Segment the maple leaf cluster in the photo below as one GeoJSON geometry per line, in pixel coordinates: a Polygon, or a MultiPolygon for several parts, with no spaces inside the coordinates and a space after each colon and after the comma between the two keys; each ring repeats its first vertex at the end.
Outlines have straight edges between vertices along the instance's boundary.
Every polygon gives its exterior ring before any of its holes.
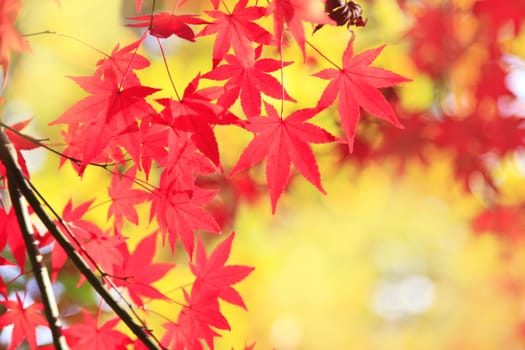
{"type": "MultiPolygon", "coordinates": [[[[361,108],[400,127],[394,112],[378,89],[406,81],[402,76],[370,65],[384,46],[354,56],[354,36],[350,35],[340,68],[316,49],[330,67],[313,75],[329,82],[317,104],[306,106],[289,93],[276,73],[284,74],[286,68],[302,61],[284,61],[286,34],[290,32],[306,60],[306,26],[337,25],[327,14],[323,1],[300,1],[276,0],[264,6],[243,0],[231,7],[212,0],[210,9],[200,13],[188,13],[186,1],[178,2],[171,11],[142,14],[142,1],[135,1],[137,15],[127,19],[127,26],[143,32],[137,40],[124,46],[117,44],[111,52],[97,62],[92,76],[68,77],[87,94],[51,122],[50,126],[59,126],[66,146],[60,151],[62,167],[68,162],[82,177],[88,167],[98,167],[112,174],[108,194],[107,218],[111,226],[104,229],[84,218],[97,205],[93,199],[76,205],[70,200],[54,223],[70,240],[71,248],[59,244],[51,232],[41,232],[38,243],[41,250],[51,246],[50,261],[52,280],[57,281],[67,268],[71,249],[77,252],[91,270],[97,272],[105,285],[126,294],[133,307],[146,312],[149,301],[158,300],[181,305],[178,317],[167,316],[162,337],[150,334],[160,347],[178,349],[201,349],[205,343],[212,350],[219,330],[230,330],[230,324],[221,312],[219,300],[247,308],[241,296],[232,286],[246,278],[254,268],[238,265],[226,265],[234,237],[233,233],[208,256],[202,239],[196,240],[196,232],[221,233],[226,222],[231,222],[236,210],[212,209],[219,192],[229,191],[235,207],[242,199],[251,202],[267,190],[273,212],[292,178],[292,166],[321,192],[325,193],[312,144],[343,143],[352,148],[361,108]],[[203,37],[212,37],[210,70],[195,76],[179,94],[169,71],[161,40],[174,36],[197,45],[203,37]],[[195,277],[193,283],[175,289],[183,300],[178,301],[153,285],[176,267],[173,263],[155,262],[158,236],[175,252],[179,243],[187,253],[190,268],[195,277]],[[230,170],[224,169],[215,130],[226,125],[251,132],[253,139],[238,156],[239,160],[230,170]],[[141,83],[140,73],[152,65],[150,58],[142,54],[146,38],[157,40],[175,94],[141,83]],[[345,137],[338,137],[310,121],[337,101],[345,137]],[[128,247],[126,234],[127,226],[143,224],[137,211],[138,206],[149,206],[149,220],[153,233],[141,239],[133,251],[128,247]],[[255,183],[248,171],[264,161],[266,165],[266,186],[255,183]],[[284,103],[300,106],[285,117],[284,103]],[[265,18],[273,19],[273,26],[266,27],[265,18]]],[[[115,328],[121,319],[114,317],[104,322],[84,308],[80,320],[63,330],[67,343],[74,348],[115,349],[141,343],[115,328]]],[[[29,346],[35,348],[34,328],[45,323],[39,312],[44,307],[38,301],[26,308],[16,293],[16,300],[8,293],[14,286],[1,282],[6,311],[0,318],[3,325],[14,324],[10,348],[20,344],[26,333],[29,346]]],[[[12,27],[21,4],[17,1],[1,1],[0,14],[6,19],[0,28],[1,62],[6,82],[11,52],[30,48],[12,27]]],[[[0,250],[9,247],[15,261],[25,274],[25,245],[14,210],[2,206],[0,250]]],[[[16,151],[45,145],[22,134],[28,122],[5,126],[16,151]]],[[[29,180],[22,153],[18,151],[18,163],[29,180]]],[[[3,182],[11,181],[12,171],[2,167],[3,182]]],[[[82,286],[88,280],[82,274],[77,286],[82,286]]],[[[145,328],[147,319],[139,319],[145,328]]]]}
{"type": "MultiPolygon", "coordinates": [[[[74,249],[107,287],[124,294],[133,308],[141,311],[141,326],[160,348],[179,349],[214,348],[214,339],[232,328],[220,309],[223,301],[246,309],[242,296],[232,287],[252,273],[253,268],[240,265],[226,265],[235,235],[230,233],[209,255],[198,232],[220,233],[233,222],[239,203],[251,202],[268,192],[273,213],[295,174],[301,176],[325,194],[313,144],[332,144],[342,161],[359,162],[360,166],[387,158],[399,158],[400,172],[409,158],[431,163],[428,148],[450,153],[455,174],[469,192],[471,176],[480,172],[488,187],[498,192],[486,156],[506,157],[523,144],[521,116],[503,114],[496,101],[503,95],[513,95],[503,82],[506,72],[500,64],[506,52],[496,42],[507,21],[493,1],[476,2],[471,10],[481,25],[467,37],[459,35],[456,23],[465,10],[423,2],[404,38],[410,45],[409,56],[419,73],[433,77],[437,89],[457,103],[448,106],[438,98],[431,109],[416,112],[405,109],[395,86],[410,80],[374,64],[385,45],[355,53],[356,34],[349,31],[340,60],[333,60],[316,47],[314,31],[345,24],[326,11],[329,6],[322,0],[274,0],[262,6],[258,1],[202,2],[206,10],[195,14],[191,2],[179,1],[167,11],[152,10],[145,14],[142,0],[134,1],[136,15],[126,19],[126,25],[140,32],[138,39],[123,46],[116,44],[112,51],[96,62],[92,76],[68,77],[87,94],[49,124],[60,127],[65,146],[58,151],[21,133],[29,121],[4,128],[18,155],[17,160],[28,181],[29,177],[21,150],[43,146],[61,155],[61,166],[71,165],[81,177],[90,166],[107,172],[111,178],[105,203],[95,204],[98,198],[75,205],[70,199],[54,224],[65,234],[74,249]],[[172,78],[162,40],[174,37],[197,46],[211,40],[209,67],[196,75],[179,91],[181,82],[172,78]],[[155,262],[159,250],[158,237],[175,255],[181,245],[195,280],[172,293],[156,288],[155,284],[177,268],[173,262],[155,262]],[[293,66],[309,67],[308,74],[324,86],[315,101],[306,101],[284,84],[284,75],[293,66]],[[146,54],[145,41],[157,43],[173,92],[143,84],[140,77],[156,60],[146,54]],[[486,47],[485,58],[475,62],[480,78],[452,92],[449,83],[455,76],[474,44],[486,47]],[[221,150],[216,130],[227,127],[249,133],[252,138],[242,150],[221,150]],[[163,330],[149,330],[148,304],[153,300],[181,307],[177,315],[164,315],[163,330]],[[89,210],[107,203],[108,228],[102,228],[85,218],[89,210]],[[134,225],[146,225],[152,229],[131,250],[126,231],[134,225]],[[313,122],[316,117],[332,118],[340,129],[330,132],[313,122]],[[236,151],[238,161],[232,166],[221,161],[221,153],[236,151]],[[285,60],[288,46],[297,46],[302,57],[285,60]],[[251,175],[264,163],[265,183],[261,184],[251,175]],[[459,103],[467,90],[473,95],[467,107],[459,103]],[[149,209],[149,218],[143,220],[138,207],[149,209]],[[315,56],[313,68],[307,64],[315,56]]],[[[76,321],[64,328],[65,339],[72,348],[123,349],[127,347],[142,348],[140,341],[117,329],[121,319],[114,315],[102,323],[100,308],[95,319],[89,308],[79,308],[76,321]]],[[[41,313],[44,306],[38,300],[26,307],[18,293],[12,294],[16,283],[0,280],[0,303],[7,310],[0,315],[0,326],[13,325],[10,348],[16,348],[25,338],[31,349],[36,348],[35,327],[47,325],[41,313]]],[[[22,2],[15,0],[0,0],[0,62],[6,83],[12,53],[30,50],[27,41],[13,28],[22,2]]],[[[21,276],[27,273],[25,244],[15,211],[4,205],[0,209],[0,251],[9,250],[13,259],[0,259],[2,265],[18,264],[21,276]]],[[[70,253],[51,232],[41,232],[37,243],[41,251],[51,250],[48,257],[54,282],[67,272],[70,253]]],[[[516,237],[520,226],[495,224],[523,215],[497,205],[475,220],[474,230],[509,230],[509,236],[516,237]]],[[[337,11],[350,11],[348,5],[360,16],[349,23],[364,26],[359,6],[350,1],[337,11]]],[[[12,173],[1,161],[0,172],[4,187],[12,173]]],[[[523,16],[512,18],[517,34],[523,16]]],[[[409,13],[408,5],[401,0],[398,4],[409,13]]],[[[78,286],[87,283],[82,274],[78,286]]]]}

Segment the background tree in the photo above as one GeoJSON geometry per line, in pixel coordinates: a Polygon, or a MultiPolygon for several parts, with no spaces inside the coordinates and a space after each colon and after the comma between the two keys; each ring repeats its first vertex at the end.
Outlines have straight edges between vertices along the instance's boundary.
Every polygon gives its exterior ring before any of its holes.
{"type": "Polygon", "coordinates": [[[4,75],[4,128],[6,136],[1,153],[3,188],[1,219],[3,338],[8,347],[58,342],[60,332],[72,348],[139,348],[143,346],[174,348],[241,348],[255,340],[261,348],[345,348],[349,346],[367,348],[502,348],[521,343],[521,315],[515,306],[523,299],[521,269],[522,195],[512,181],[520,182],[521,113],[520,89],[512,80],[520,71],[521,6],[520,2],[458,1],[344,3],[276,0],[272,2],[140,1],[78,3],[0,1],[0,61],[4,75]],[[42,253],[53,284],[52,292],[37,257],[31,246],[42,253]],[[491,317],[471,319],[481,302],[491,317]],[[196,231],[224,232],[215,244],[209,232],[195,237],[196,231]],[[244,264],[258,267],[242,285],[231,287],[253,271],[244,264]],[[499,235],[477,237],[470,233],[487,231],[499,235]],[[36,160],[46,158],[43,170],[35,169],[36,160]],[[51,310],[54,296],[58,301],[58,316],[51,310]],[[244,265],[227,265],[233,242],[232,260],[244,265]],[[33,111],[24,115],[24,105],[33,111]]]}

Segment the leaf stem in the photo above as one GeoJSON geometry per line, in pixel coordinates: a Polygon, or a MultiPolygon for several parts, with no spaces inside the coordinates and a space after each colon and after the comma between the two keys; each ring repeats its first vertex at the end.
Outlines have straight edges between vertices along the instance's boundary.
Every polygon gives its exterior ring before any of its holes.
{"type": "Polygon", "coordinates": [[[178,100],[181,101],[180,95],[179,95],[175,85],[171,74],[169,68],[164,50],[159,38],[157,37],[156,39],[158,43],[161,53],[165,67],[166,71],[173,89],[178,100]]]}
{"type": "Polygon", "coordinates": [[[135,49],[131,58],[128,63],[126,68],[123,74],[120,82],[118,88],[119,92],[122,88],[124,83],[125,78],[131,69],[131,66],[134,60],[137,55],[137,52],[139,47],[142,43],[146,37],[147,33],[147,31],[145,31],[141,37],[140,39],[140,43],[135,49]]]}
{"type": "MultiPolygon", "coordinates": [[[[21,132],[0,121],[0,126],[3,127],[34,144],[47,150],[54,154],[66,159],[78,165],[80,165],[83,163],[82,160],[72,157],[58,151],[36,139],[21,132]]],[[[114,164],[110,163],[87,163],[89,165],[102,168],[108,170],[107,168],[114,164]]]]}
{"type": "Polygon", "coordinates": [[[307,40],[304,41],[315,51],[328,62],[338,69],[342,71],[343,70],[341,67],[331,60],[318,49],[311,43],[307,40]]]}
{"type": "Polygon", "coordinates": [[[231,11],[229,9],[225,1],[223,0],[221,0],[221,2],[225,8],[226,12],[231,15],[231,11]]]}
{"type": "Polygon", "coordinates": [[[88,47],[97,52],[108,58],[112,57],[111,56],[103,51],[90,44],[75,37],[66,34],[62,34],[55,31],[47,30],[46,30],[38,32],[25,34],[21,35],[24,37],[29,37],[33,36],[49,34],[54,35],[72,40],[77,42],[87,47],[88,47]]]}
{"type": "Polygon", "coordinates": [[[283,42],[283,36],[281,36],[280,41],[281,41],[280,46],[279,52],[280,58],[280,62],[281,66],[280,69],[281,89],[281,101],[280,118],[283,119],[284,111],[285,96],[284,77],[284,69],[283,52],[282,48],[283,42]]]}
{"type": "Polygon", "coordinates": [[[151,32],[151,30],[153,26],[153,15],[155,10],[156,4],[156,0],[153,0],[152,2],[152,6],[150,14],[150,23],[148,28],[151,32]]]}
{"type": "Polygon", "coordinates": [[[192,281],[172,289],[166,292],[166,294],[170,294],[187,287],[192,286],[195,282],[196,281],[192,281]]]}
{"type": "MultiPolygon", "coordinates": [[[[169,322],[174,323],[176,324],[177,323],[173,321],[173,319],[168,317],[157,311],[153,309],[148,309],[148,313],[154,314],[163,319],[164,319],[169,322]]],[[[187,308],[188,306],[178,302],[174,301],[172,301],[176,304],[182,307],[183,308],[187,308]]]]}

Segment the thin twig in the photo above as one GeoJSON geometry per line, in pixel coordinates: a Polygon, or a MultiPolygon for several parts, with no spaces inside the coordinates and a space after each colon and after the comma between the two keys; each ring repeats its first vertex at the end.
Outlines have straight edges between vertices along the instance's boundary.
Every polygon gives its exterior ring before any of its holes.
{"type": "MultiPolygon", "coordinates": [[[[79,159],[65,154],[41,142],[41,141],[23,133],[0,121],[0,126],[5,128],[19,136],[38,146],[43,148],[60,157],[68,160],[78,165],[82,165],[83,161],[79,159]]],[[[149,192],[153,192],[159,188],[151,184],[146,181],[139,179],[128,178],[128,179],[147,191],[149,192]]],[[[108,168],[117,164],[115,163],[97,163],[91,162],[86,165],[101,168],[110,173],[110,174],[114,174],[113,170],[108,168]]],[[[123,161],[128,161],[128,158],[123,161]]]]}
{"type": "MultiPolygon", "coordinates": [[[[54,154],[66,159],[80,166],[83,162],[82,160],[72,157],[58,151],[36,139],[19,131],[4,123],[0,121],[0,126],[1,126],[32,143],[49,151],[54,154]]],[[[87,165],[98,167],[106,169],[110,166],[115,165],[112,163],[88,163],[87,165]]]]}

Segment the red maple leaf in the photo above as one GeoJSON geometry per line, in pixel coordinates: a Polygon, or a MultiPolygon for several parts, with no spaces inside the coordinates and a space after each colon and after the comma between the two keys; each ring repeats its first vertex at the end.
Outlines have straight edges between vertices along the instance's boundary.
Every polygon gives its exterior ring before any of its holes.
{"type": "Polygon", "coordinates": [[[219,304],[216,293],[212,293],[196,295],[194,300],[183,290],[185,298],[189,305],[180,312],[177,322],[170,322],[163,324],[166,331],[161,341],[162,344],[167,348],[175,350],[184,350],[188,349],[197,350],[205,349],[200,340],[203,339],[208,345],[208,349],[214,350],[214,338],[220,336],[217,332],[210,327],[210,322],[214,324],[221,324],[225,329],[229,329],[229,325],[220,312],[219,304]]]}
{"type": "Polygon", "coordinates": [[[204,189],[194,186],[190,189],[183,189],[178,182],[177,175],[165,170],[161,176],[159,187],[153,192],[150,214],[150,219],[156,218],[162,233],[168,237],[171,248],[174,250],[177,237],[179,237],[183,246],[191,257],[194,247],[194,232],[198,230],[205,230],[209,232],[220,232],[220,228],[209,212],[203,208],[216,194],[218,190],[210,190],[204,189]]]}
{"type": "Polygon", "coordinates": [[[227,124],[239,124],[242,122],[224,107],[220,105],[212,103],[212,99],[216,99],[218,94],[223,89],[208,89],[198,90],[198,86],[201,76],[197,75],[188,85],[185,89],[183,97],[179,100],[163,98],[156,101],[165,107],[152,121],[156,123],[164,124],[181,131],[191,133],[191,138],[197,148],[217,166],[220,164],[218,147],[216,138],[213,129],[214,125],[227,124]]]}
{"type": "MultiPolygon", "coordinates": [[[[93,232],[86,232],[90,237],[82,245],[85,252],[104,272],[113,275],[115,266],[119,266],[123,264],[123,257],[121,251],[117,248],[124,242],[125,238],[119,234],[110,235],[110,231],[103,231],[98,228],[98,230],[93,232]]],[[[82,276],[81,281],[83,281],[83,274],[82,276]]]]}
{"type": "MultiPolygon", "coordinates": [[[[184,350],[188,349],[197,350],[201,350],[203,349],[202,345],[196,337],[194,331],[195,327],[189,322],[180,324],[176,322],[168,322],[163,324],[164,329],[165,327],[165,332],[161,340],[161,344],[166,348],[173,350],[184,350]]],[[[182,312],[179,316],[179,322],[185,319],[181,319],[182,312]]],[[[188,319],[187,315],[185,318],[188,319]]]]}
{"type": "Polygon", "coordinates": [[[136,175],[136,168],[132,167],[124,174],[120,174],[116,171],[113,175],[111,184],[108,189],[108,193],[112,201],[107,213],[108,218],[114,215],[114,225],[119,231],[122,227],[124,218],[129,222],[138,225],[138,215],[135,209],[135,205],[142,203],[147,200],[147,192],[137,189],[133,189],[132,187],[134,183],[133,180],[136,175]]]}
{"type": "Polygon", "coordinates": [[[163,12],[155,14],[152,16],[148,15],[135,17],[128,19],[135,21],[142,21],[140,22],[126,25],[130,27],[148,27],[151,34],[152,35],[159,38],[167,38],[174,35],[192,42],[195,41],[195,35],[192,29],[189,25],[206,24],[207,22],[199,18],[195,15],[177,15],[163,12]]]}
{"type": "Polygon", "coordinates": [[[82,312],[84,321],[83,323],[75,324],[63,331],[69,346],[74,349],[83,350],[99,349],[102,350],[127,350],[127,344],[129,344],[133,341],[125,334],[114,329],[121,319],[117,317],[106,322],[102,326],[98,327],[97,321],[91,315],[85,311],[82,312]]]}
{"type": "Polygon", "coordinates": [[[17,217],[14,209],[12,207],[7,214],[4,207],[0,206],[0,253],[8,243],[15,260],[22,271],[24,271],[26,252],[25,244],[17,217]]]}
{"type": "Polygon", "coordinates": [[[227,55],[224,57],[227,63],[216,67],[210,72],[203,75],[203,78],[214,80],[228,80],[224,86],[225,93],[219,98],[218,103],[228,109],[240,96],[241,105],[245,114],[250,117],[259,116],[261,113],[261,93],[277,99],[283,98],[286,100],[296,102],[293,98],[291,98],[278,80],[268,73],[278,70],[293,63],[291,62],[283,62],[267,58],[259,59],[262,49],[260,45],[255,52],[255,61],[246,62],[233,55],[227,55]]]}
{"type": "MultiPolygon", "coordinates": [[[[191,133],[191,140],[201,153],[213,162],[217,167],[220,166],[220,162],[218,145],[214,130],[214,126],[211,120],[214,117],[211,115],[200,114],[198,115],[180,115],[174,120],[173,127],[181,131],[191,133]]],[[[164,100],[169,104],[163,112],[166,113],[172,113],[173,100],[170,101],[164,100]]]]}
{"type": "MultiPolygon", "coordinates": [[[[7,128],[4,130],[9,139],[13,144],[16,150],[31,150],[39,147],[37,140],[31,139],[30,135],[26,137],[18,134],[11,130],[7,128]]],[[[16,131],[20,131],[26,127],[33,120],[30,118],[15,124],[9,127],[16,131]]]]}
{"type": "Polygon", "coordinates": [[[231,286],[247,277],[253,268],[245,266],[232,265],[224,266],[231,252],[231,246],[235,235],[231,234],[227,239],[220,243],[209,257],[207,258],[203,243],[199,240],[194,264],[189,265],[196,278],[190,294],[183,290],[185,299],[188,305],[181,311],[177,324],[168,324],[169,335],[162,340],[171,343],[176,339],[185,339],[188,344],[196,344],[193,349],[202,349],[197,339],[203,339],[210,349],[214,349],[213,338],[219,335],[212,328],[230,330],[230,326],[220,309],[219,298],[234,304],[245,307],[243,300],[231,286]]]}
{"type": "Polygon", "coordinates": [[[140,126],[141,142],[140,147],[141,160],[140,164],[145,173],[146,177],[149,177],[149,173],[151,169],[152,162],[155,161],[163,165],[167,156],[167,151],[165,146],[168,135],[168,129],[165,125],[153,124],[144,120],[143,121],[140,126]]]}
{"type": "Polygon", "coordinates": [[[61,115],[58,119],[54,120],[50,125],[61,124],[68,124],[72,126],[81,126],[81,133],[76,135],[76,141],[82,142],[82,151],[74,156],[83,160],[84,165],[94,160],[110,143],[112,139],[132,126],[137,124],[137,120],[146,115],[156,113],[144,98],[159,90],[154,88],[138,85],[122,89],[115,72],[111,69],[106,69],[103,76],[70,77],[91,95],[78,102],[61,115]]]}
{"type": "Polygon", "coordinates": [[[122,87],[128,87],[140,85],[140,82],[133,70],[140,70],[148,67],[150,64],[149,60],[143,56],[137,53],[138,48],[142,43],[146,36],[142,36],[140,39],[124,47],[120,48],[118,43],[114,48],[110,56],[98,61],[95,76],[103,76],[105,72],[109,69],[116,73],[116,79],[122,87]]]}
{"type": "Polygon", "coordinates": [[[192,289],[191,296],[185,293],[185,299],[188,304],[184,311],[191,311],[193,317],[196,321],[205,325],[214,327],[219,329],[230,330],[230,325],[220,311],[220,306],[218,300],[218,295],[216,291],[201,289],[192,289]]]}
{"type": "Polygon", "coordinates": [[[186,337],[190,340],[190,344],[195,343],[197,339],[201,339],[205,340],[209,348],[213,350],[214,348],[213,338],[219,335],[217,334],[212,327],[224,330],[231,330],[230,325],[220,311],[220,306],[218,300],[218,292],[200,289],[192,289],[191,296],[183,290],[184,296],[188,306],[183,309],[179,315],[178,323],[185,329],[186,337]]]}
{"type": "Polygon", "coordinates": [[[155,253],[157,234],[154,233],[142,240],[137,246],[132,254],[129,253],[127,245],[123,244],[119,246],[123,257],[123,263],[115,266],[114,273],[117,278],[113,279],[114,285],[119,286],[126,287],[130,297],[137,306],[144,306],[142,299],[146,297],[154,299],[168,299],[164,295],[157,290],[152,284],[163,277],[169,270],[175,267],[175,264],[152,263],[155,253]]]}
{"type": "MultiPolygon", "coordinates": [[[[21,130],[27,126],[31,122],[31,118],[26,120],[15,124],[9,127],[11,129],[3,128],[6,134],[13,145],[15,149],[17,156],[17,161],[23,173],[24,173],[28,179],[30,176],[29,172],[27,168],[26,162],[21,150],[31,150],[40,147],[38,141],[34,139],[29,136],[23,136],[16,132],[21,130]]],[[[0,161],[0,176],[7,177],[6,169],[0,161]]]]}
{"type": "Polygon", "coordinates": [[[197,175],[211,174],[216,172],[216,168],[211,162],[209,158],[205,157],[202,153],[197,151],[197,148],[188,133],[177,132],[170,130],[168,137],[168,145],[169,151],[165,162],[161,164],[166,168],[163,180],[167,182],[173,182],[175,187],[184,190],[193,188],[195,184],[195,180],[197,175]]]}
{"type": "Polygon", "coordinates": [[[212,59],[214,68],[225,56],[231,46],[239,59],[249,62],[254,59],[254,51],[252,46],[252,42],[267,45],[271,44],[273,39],[270,33],[253,21],[264,16],[265,12],[265,7],[255,6],[246,7],[248,0],[239,0],[231,13],[225,13],[219,10],[207,11],[205,12],[216,20],[207,25],[197,36],[204,36],[217,33],[213,49],[212,59]]]}
{"type": "Polygon", "coordinates": [[[330,81],[319,100],[317,107],[323,109],[329,107],[338,96],[338,108],[341,124],[347,138],[350,152],[353,150],[353,142],[360,116],[360,107],[364,108],[369,113],[387,121],[398,127],[402,127],[395,115],[393,109],[383,95],[379,92],[378,88],[388,87],[401,82],[410,81],[405,78],[392,72],[379,68],[369,66],[383,49],[384,45],[374,49],[368,50],[353,57],[353,37],[343,54],[343,67],[325,69],[313,75],[330,81]]]}
{"type": "MultiPolygon", "coordinates": [[[[106,272],[112,274],[114,265],[122,264],[123,258],[118,246],[122,243],[124,238],[119,235],[110,236],[108,232],[104,232],[95,224],[82,219],[84,215],[89,209],[94,200],[83,203],[74,209],[70,199],[63,210],[62,219],[75,238],[71,240],[73,246],[84,255],[88,254],[91,259],[87,259],[87,263],[94,269],[94,261],[106,272]],[[81,243],[82,250],[79,245],[81,243]]],[[[64,250],[56,243],[52,253],[52,261],[53,279],[56,279],[59,270],[64,265],[68,258],[64,250]]],[[[85,281],[82,274],[79,284],[85,281]]]]}
{"type": "Polygon", "coordinates": [[[0,316],[0,329],[9,325],[13,325],[8,350],[16,349],[25,338],[31,350],[37,349],[35,331],[36,333],[36,326],[47,326],[47,322],[41,314],[41,310],[43,310],[43,305],[40,303],[34,303],[27,307],[24,307],[23,303],[17,293],[16,296],[16,300],[8,300],[0,301],[0,304],[7,308],[7,311],[0,316]]]}
{"type": "Polygon", "coordinates": [[[247,277],[255,268],[251,267],[238,265],[232,265],[224,266],[230,254],[231,246],[235,235],[233,232],[229,237],[217,246],[211,255],[207,257],[204,245],[200,239],[198,241],[194,263],[190,265],[191,271],[196,277],[193,287],[195,289],[201,289],[218,292],[218,297],[230,303],[246,308],[245,304],[237,291],[230,286],[241,281],[247,277]]]}
{"type": "Polygon", "coordinates": [[[318,113],[318,109],[303,109],[295,111],[284,120],[279,116],[277,110],[271,105],[266,103],[265,106],[268,117],[255,117],[249,119],[245,128],[255,134],[254,138],[242,153],[238,162],[232,170],[230,176],[250,167],[267,158],[266,169],[266,174],[272,205],[272,212],[275,213],[276,205],[279,198],[289,181],[291,171],[290,166],[292,162],[300,173],[323,193],[320,176],[315,157],[308,143],[326,143],[334,141],[335,137],[323,129],[306,121],[318,113]]]}

